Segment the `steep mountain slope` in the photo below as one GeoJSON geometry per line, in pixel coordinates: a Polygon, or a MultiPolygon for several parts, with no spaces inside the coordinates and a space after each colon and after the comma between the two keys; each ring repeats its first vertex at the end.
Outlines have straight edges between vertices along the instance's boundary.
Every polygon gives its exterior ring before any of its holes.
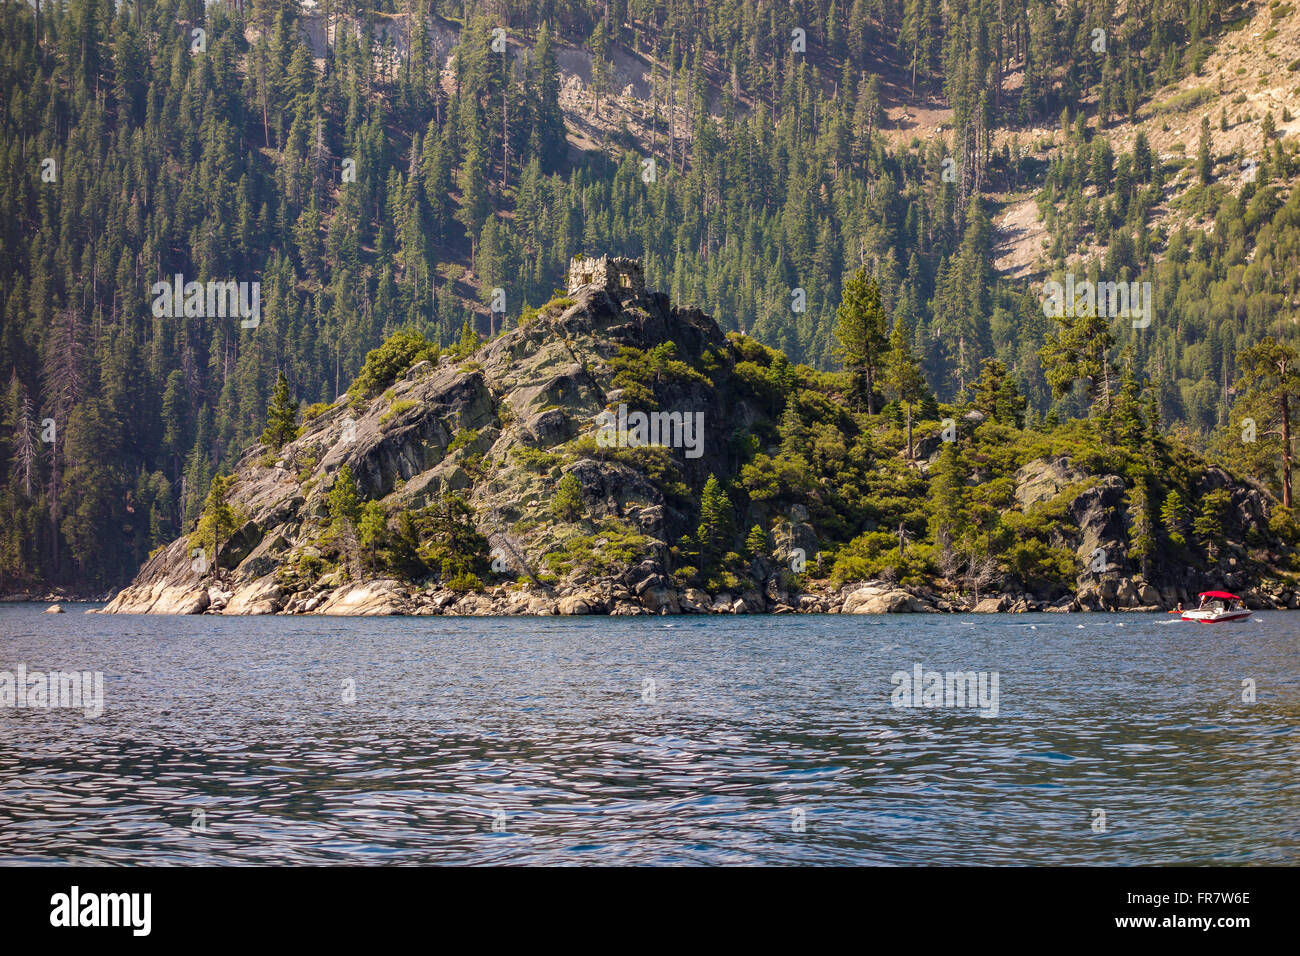
{"type": "MultiPolygon", "coordinates": [[[[1266,141],[1265,116],[1272,116],[1274,140],[1291,140],[1300,133],[1300,19],[1292,2],[1244,4],[1231,11],[1228,29],[1209,39],[1204,62],[1193,72],[1152,92],[1130,115],[1122,113],[1103,126],[1096,120],[1097,98],[1092,96],[1078,105],[1090,114],[1089,124],[1095,135],[1106,138],[1115,154],[1133,151],[1138,135],[1143,136],[1159,161],[1177,166],[1179,170],[1165,185],[1160,204],[1151,210],[1148,227],[1170,234],[1180,226],[1213,229],[1212,221],[1177,208],[1177,200],[1196,184],[1195,168],[1189,162],[1198,143],[1200,118],[1211,117],[1210,154],[1217,180],[1236,194],[1255,179],[1266,141]]],[[[1017,279],[1042,278],[1050,262],[1050,234],[1033,195],[1042,182],[1032,182],[1016,190],[992,195],[997,207],[992,216],[997,232],[995,266],[1003,273],[1017,279]]],[[[999,129],[994,143],[1013,147],[1043,167],[1061,155],[1068,137],[1057,123],[999,129]]],[[[1066,253],[1069,262],[1080,263],[1089,255],[1105,254],[1105,245],[1095,241],[1066,253]]],[[[1297,175],[1281,181],[1283,198],[1296,186],[1297,175]]]]}

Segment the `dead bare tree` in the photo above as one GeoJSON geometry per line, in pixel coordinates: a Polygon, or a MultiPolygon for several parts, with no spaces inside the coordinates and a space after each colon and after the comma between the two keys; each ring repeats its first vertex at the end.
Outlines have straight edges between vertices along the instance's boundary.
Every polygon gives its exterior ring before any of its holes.
{"type": "MultiPolygon", "coordinates": [[[[16,423],[13,453],[15,477],[21,482],[26,496],[30,498],[32,493],[32,483],[37,455],[36,443],[33,434],[34,418],[30,396],[19,384],[19,404],[16,423]]],[[[16,382],[17,375],[15,371],[13,377],[16,382]]]]}
{"type": "Polygon", "coordinates": [[[962,557],[954,547],[948,534],[941,531],[937,536],[936,544],[938,551],[937,563],[942,577],[952,585],[956,585],[962,565],[962,557]]]}
{"type": "Polygon", "coordinates": [[[965,582],[973,589],[975,602],[979,603],[981,590],[998,578],[999,568],[997,560],[986,552],[978,551],[970,551],[965,558],[965,582]]]}

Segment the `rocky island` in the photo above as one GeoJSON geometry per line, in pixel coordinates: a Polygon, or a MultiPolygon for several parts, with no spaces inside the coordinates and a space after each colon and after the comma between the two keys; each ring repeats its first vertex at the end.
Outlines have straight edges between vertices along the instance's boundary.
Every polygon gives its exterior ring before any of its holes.
{"type": "Polygon", "coordinates": [[[218,476],[196,529],[153,554],[104,612],[197,614],[474,615],[1150,610],[1168,609],[1205,587],[1231,587],[1255,607],[1297,607],[1300,598],[1292,571],[1294,531],[1267,490],[1230,475],[1163,434],[1132,388],[1119,390],[1111,408],[1082,421],[1026,421],[1024,403],[1002,363],[989,361],[967,405],[941,405],[926,391],[905,390],[911,350],[902,332],[865,396],[850,372],[816,372],[741,334],[724,335],[710,317],[647,289],[639,260],[577,257],[571,265],[568,289],[497,337],[443,349],[413,333],[399,333],[373,352],[353,387],[333,403],[299,410],[281,394],[262,442],[247,450],[230,476],[218,476]]]}

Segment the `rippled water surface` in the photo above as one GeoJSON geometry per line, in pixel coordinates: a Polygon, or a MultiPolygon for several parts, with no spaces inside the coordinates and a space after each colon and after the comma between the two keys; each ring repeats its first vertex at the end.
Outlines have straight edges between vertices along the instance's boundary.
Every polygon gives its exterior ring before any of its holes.
{"type": "Polygon", "coordinates": [[[0,863],[652,863],[657,864],[1300,863],[1300,613],[1262,612],[1243,625],[1180,624],[1166,615],[1091,615],[505,619],[401,618],[381,619],[166,617],[41,614],[38,605],[0,605],[0,669],[103,671],[105,711],[94,720],[72,710],[0,708],[0,863]],[[891,675],[924,669],[998,672],[998,714],[982,717],[978,708],[895,708],[891,675]],[[1256,702],[1243,702],[1243,680],[1254,680],[1256,702]]]}

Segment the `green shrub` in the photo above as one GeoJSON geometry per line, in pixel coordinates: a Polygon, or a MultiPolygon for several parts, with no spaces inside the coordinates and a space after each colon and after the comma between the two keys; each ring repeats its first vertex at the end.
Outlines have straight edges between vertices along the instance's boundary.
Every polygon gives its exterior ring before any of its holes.
{"type": "Polygon", "coordinates": [[[618,462],[642,473],[666,496],[682,502],[691,500],[691,491],[682,480],[679,469],[670,449],[656,445],[647,445],[632,447],[600,446],[592,435],[583,435],[568,443],[564,448],[575,458],[586,458],[618,462]]]}
{"type": "Polygon", "coordinates": [[[328,509],[332,524],[337,525],[347,522],[355,522],[359,519],[361,511],[361,502],[355,478],[349,466],[344,463],[337,472],[327,498],[328,509]]]}
{"type": "Polygon", "coordinates": [[[296,477],[300,484],[305,484],[313,473],[319,461],[317,453],[313,453],[305,455],[295,461],[295,466],[297,469],[296,477]]]}
{"type": "Polygon", "coordinates": [[[1272,534],[1293,545],[1300,544],[1300,523],[1297,522],[1294,510],[1278,506],[1269,517],[1269,529],[1272,534]]]}
{"type": "Polygon", "coordinates": [[[653,552],[652,543],[649,538],[634,529],[630,524],[613,518],[605,518],[593,534],[571,534],[563,540],[558,548],[545,555],[543,563],[547,570],[562,578],[576,568],[583,568],[596,573],[621,570],[636,564],[653,552]]]}
{"type": "Polygon", "coordinates": [[[525,445],[517,445],[511,451],[512,456],[519,462],[520,466],[527,470],[539,473],[545,473],[561,461],[560,457],[554,454],[525,445]]]}
{"type": "Polygon", "coordinates": [[[398,400],[392,404],[390,408],[380,417],[379,424],[384,425],[390,420],[398,416],[415,407],[418,403],[412,400],[398,400]]]}
{"type": "Polygon", "coordinates": [[[1026,588],[1037,589],[1056,586],[1068,589],[1072,587],[1078,572],[1078,557],[1071,549],[1051,547],[1036,537],[1015,541],[1007,555],[1007,563],[1011,572],[1016,575],[1026,588]]]}
{"type": "Polygon", "coordinates": [[[448,589],[460,593],[483,590],[483,583],[477,575],[468,571],[454,571],[449,577],[445,577],[442,583],[448,589]]]}
{"type": "Polygon", "coordinates": [[[676,343],[665,342],[647,351],[621,345],[609,362],[613,371],[612,388],[624,390],[624,400],[629,406],[648,411],[658,407],[654,397],[654,386],[672,383],[687,383],[710,384],[710,380],[703,374],[677,358],[676,343]]]}
{"type": "Polygon", "coordinates": [[[1181,91],[1163,102],[1155,105],[1154,110],[1156,114],[1179,112],[1184,112],[1215,98],[1215,91],[1207,86],[1203,86],[1181,91]]]}
{"type": "Polygon", "coordinates": [[[933,560],[934,549],[930,545],[918,543],[908,544],[903,554],[899,552],[898,540],[892,533],[876,531],[858,536],[836,554],[832,567],[831,581],[837,587],[852,581],[880,578],[904,584],[924,584],[935,572],[933,560]]]}
{"type": "Polygon", "coordinates": [[[319,402],[308,405],[302,409],[302,417],[304,425],[313,421],[333,406],[329,403],[323,402],[319,402]]]}
{"type": "Polygon", "coordinates": [[[447,447],[447,453],[449,454],[476,442],[479,436],[479,431],[475,429],[460,429],[456,433],[447,447]]]}
{"type": "Polygon", "coordinates": [[[774,411],[780,408],[784,400],[784,395],[779,384],[768,374],[767,368],[748,360],[737,363],[732,373],[743,383],[746,390],[751,391],[757,395],[769,411],[774,411]]]}
{"type": "Polygon", "coordinates": [[[564,475],[560,481],[551,504],[552,513],[557,517],[566,520],[574,520],[583,514],[584,508],[582,496],[582,486],[576,475],[570,472],[564,475]]]}
{"type": "Polygon", "coordinates": [[[382,391],[419,361],[427,360],[436,362],[440,352],[439,347],[418,332],[403,330],[393,334],[383,344],[369,352],[360,373],[349,388],[348,393],[355,400],[364,400],[382,391]]]}
{"type": "Polygon", "coordinates": [[[462,496],[447,493],[411,517],[412,538],[418,538],[418,558],[428,567],[441,569],[440,576],[444,584],[456,579],[463,584],[469,581],[469,576],[476,578],[487,573],[490,566],[488,540],[477,531],[473,521],[474,509],[462,496]]]}

